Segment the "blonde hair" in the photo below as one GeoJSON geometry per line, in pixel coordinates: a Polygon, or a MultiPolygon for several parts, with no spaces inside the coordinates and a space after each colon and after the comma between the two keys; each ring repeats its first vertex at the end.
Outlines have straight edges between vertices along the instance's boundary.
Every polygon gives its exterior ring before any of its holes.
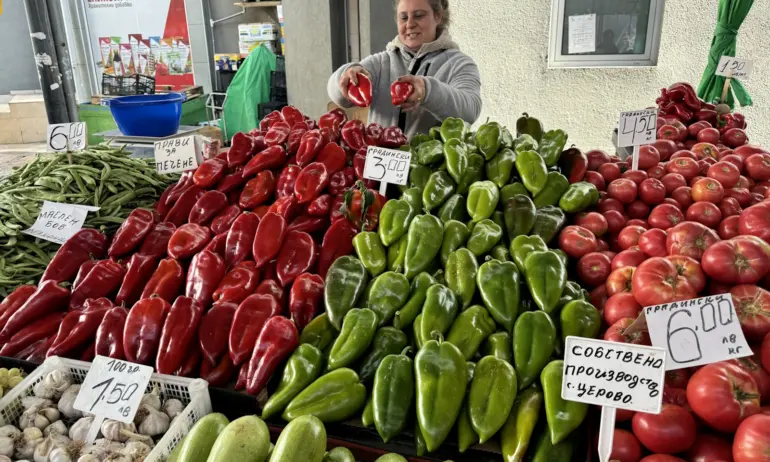
{"type": "MultiPolygon", "coordinates": [[[[442,20],[440,24],[437,27],[437,37],[441,35],[444,31],[448,29],[450,24],[450,19],[449,0],[427,0],[433,11],[437,15],[441,16],[442,20]]],[[[395,7],[397,8],[401,0],[395,0],[395,7]]]]}

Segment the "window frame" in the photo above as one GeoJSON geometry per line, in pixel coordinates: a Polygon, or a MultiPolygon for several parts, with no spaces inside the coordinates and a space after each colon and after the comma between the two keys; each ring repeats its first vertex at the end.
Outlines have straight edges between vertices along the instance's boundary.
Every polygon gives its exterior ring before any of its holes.
{"type": "Polygon", "coordinates": [[[548,68],[624,68],[657,67],[662,31],[663,14],[665,7],[665,0],[650,0],[650,11],[647,30],[652,32],[647,34],[645,46],[645,55],[568,55],[562,54],[562,48],[564,29],[565,0],[552,0],[549,41],[548,68]]]}

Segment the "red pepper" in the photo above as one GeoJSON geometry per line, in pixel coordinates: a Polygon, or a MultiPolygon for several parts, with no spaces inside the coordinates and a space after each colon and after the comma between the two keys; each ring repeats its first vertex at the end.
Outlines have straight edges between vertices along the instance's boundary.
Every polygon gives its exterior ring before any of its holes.
{"type": "Polygon", "coordinates": [[[247,390],[248,394],[257,395],[264,389],[276,368],[297,348],[299,335],[295,323],[282,316],[276,316],[269,319],[265,324],[256,342],[249,364],[247,390]]]}
{"type": "Polygon", "coordinates": [[[284,120],[282,115],[280,111],[273,111],[265,116],[260,122],[259,126],[259,130],[263,132],[267,132],[270,128],[273,125],[277,122],[284,120]]]}
{"type": "Polygon", "coordinates": [[[260,270],[256,268],[255,263],[250,261],[239,262],[230,272],[228,272],[219,284],[213,295],[214,301],[223,301],[236,303],[240,303],[248,296],[255,292],[260,280],[260,270]]]}
{"type": "Polygon", "coordinates": [[[265,136],[265,143],[269,146],[280,145],[284,144],[287,140],[290,132],[291,127],[287,123],[283,121],[278,121],[272,125],[265,136]]]}
{"type": "Polygon", "coordinates": [[[301,111],[300,111],[294,106],[289,105],[285,106],[281,109],[281,114],[283,119],[290,127],[294,127],[298,123],[304,123],[304,117],[301,111]]]}
{"type": "Polygon", "coordinates": [[[254,178],[247,182],[240,196],[238,203],[242,209],[251,209],[266,202],[273,194],[276,184],[276,178],[271,170],[266,170],[261,172],[254,178]]]}
{"type": "MultiPolygon", "coordinates": [[[[267,289],[267,288],[263,286],[263,283],[269,280],[270,282],[275,284],[279,289],[280,287],[277,282],[276,261],[272,259],[269,263],[265,264],[262,268],[262,282],[255,293],[260,293],[261,289],[263,291],[267,289]]],[[[271,286],[270,291],[274,290],[271,286]]]]}
{"type": "Polygon", "coordinates": [[[223,355],[219,362],[215,367],[209,364],[208,361],[201,361],[200,377],[208,382],[209,386],[214,387],[223,387],[227,385],[235,373],[235,368],[229,355],[223,355]]]}
{"type": "Polygon", "coordinates": [[[113,308],[115,305],[109,298],[105,297],[98,298],[91,298],[87,299],[83,306],[83,311],[96,311],[105,309],[106,310],[113,308]]]}
{"type": "Polygon", "coordinates": [[[414,86],[407,82],[396,81],[391,84],[390,90],[392,102],[393,106],[400,106],[406,102],[408,98],[412,94],[414,90],[414,86]]]}
{"type": "Polygon", "coordinates": [[[183,363],[174,373],[174,375],[185,377],[194,378],[198,377],[198,372],[202,363],[202,354],[198,343],[197,334],[195,332],[193,342],[194,342],[191,346],[186,358],[183,363]]]}
{"type": "Polygon", "coordinates": [[[252,255],[258,269],[277,256],[281,248],[286,233],[287,223],[285,218],[275,213],[267,213],[259,223],[253,243],[252,255]]]}
{"type": "Polygon", "coordinates": [[[286,162],[287,158],[287,154],[282,145],[275,145],[266,149],[249,160],[243,170],[244,177],[249,178],[264,170],[269,170],[283,166],[286,162]]]}
{"type": "Polygon", "coordinates": [[[275,297],[282,309],[285,307],[286,301],[286,295],[284,289],[278,284],[276,276],[272,275],[270,279],[265,278],[264,277],[254,294],[269,295],[275,297]]]}
{"type": "Polygon", "coordinates": [[[86,362],[92,362],[95,357],[95,343],[91,342],[82,352],[78,360],[86,362]]]}
{"type": "Polygon", "coordinates": [[[370,107],[372,100],[372,86],[371,81],[367,76],[362,73],[356,73],[357,85],[353,84],[352,79],[348,86],[348,99],[355,105],[359,107],[370,107]]]}
{"type": "Polygon", "coordinates": [[[69,301],[69,310],[80,310],[87,299],[108,296],[115,292],[121,286],[127,271],[119,264],[112,260],[101,260],[96,264],[92,270],[78,287],[72,291],[69,301]]]}
{"type": "Polygon", "coordinates": [[[248,360],[252,353],[258,337],[268,319],[280,314],[281,307],[277,299],[273,295],[259,294],[252,294],[239,304],[234,317],[229,335],[229,355],[235,366],[240,365],[248,360]]]}
{"type": "MultiPolygon", "coordinates": [[[[682,98],[681,98],[690,109],[696,111],[700,109],[702,104],[697,95],[696,91],[689,83],[685,82],[679,82],[672,85],[669,89],[671,91],[672,89],[677,93],[681,92],[682,98]]],[[[669,97],[671,94],[669,91],[669,97]]]]}
{"type": "Polygon", "coordinates": [[[50,337],[55,337],[64,314],[57,312],[50,312],[34,318],[31,322],[24,325],[14,331],[12,337],[2,341],[3,345],[0,351],[0,356],[13,356],[25,349],[32,344],[40,340],[50,337]]]}
{"type": "Polygon", "coordinates": [[[169,196],[176,186],[176,184],[170,184],[163,192],[158,200],[153,207],[154,209],[160,217],[164,217],[167,214],[170,207],[167,203],[168,196],[169,196]]]}
{"type": "Polygon", "coordinates": [[[365,180],[364,176],[364,172],[366,159],[366,155],[357,153],[354,157],[353,163],[353,167],[355,172],[356,180],[365,180]]]}
{"type": "Polygon", "coordinates": [[[276,261],[278,279],[282,286],[286,287],[290,284],[301,274],[309,270],[313,265],[317,259],[318,255],[315,243],[312,238],[308,233],[299,231],[288,231],[276,261]]]}
{"type": "Polygon", "coordinates": [[[36,292],[37,287],[33,285],[23,285],[18,287],[1,302],[0,303],[0,329],[5,326],[8,319],[17,311],[21,308],[26,301],[36,292]]]}
{"type": "Polygon", "coordinates": [[[297,162],[299,166],[304,167],[312,162],[324,146],[323,142],[323,138],[319,130],[312,130],[305,133],[302,137],[299,149],[297,153],[297,162]]]}
{"type": "Polygon", "coordinates": [[[347,158],[344,150],[336,143],[332,142],[325,145],[321,151],[317,156],[315,161],[324,164],[329,174],[333,175],[344,169],[347,161],[347,158]]]}
{"type": "Polygon", "coordinates": [[[291,196],[287,196],[281,197],[275,200],[266,213],[275,213],[281,215],[287,222],[294,218],[299,213],[301,209],[296,197],[292,194],[291,196]]]}
{"type": "Polygon", "coordinates": [[[355,170],[353,167],[346,167],[341,171],[333,174],[330,179],[330,183],[328,189],[330,194],[335,195],[341,194],[346,189],[354,185],[356,179],[355,170]]]}
{"type": "Polygon", "coordinates": [[[318,274],[325,279],[328,270],[332,263],[339,257],[351,254],[354,250],[352,242],[354,237],[358,234],[358,230],[348,219],[341,219],[333,222],[325,234],[323,240],[319,257],[318,266],[318,274]]]}
{"type": "Polygon", "coordinates": [[[323,278],[317,274],[303,273],[296,278],[291,288],[289,298],[289,309],[292,319],[300,332],[311,321],[322,306],[322,302],[324,293],[325,282],[323,278]]]}
{"type": "Polygon", "coordinates": [[[82,229],[70,238],[61,246],[48,265],[41,279],[41,282],[51,280],[57,282],[71,281],[76,275],[81,265],[89,260],[93,258],[99,259],[104,257],[107,249],[107,239],[105,235],[98,231],[93,229],[82,229]]]}
{"type": "Polygon", "coordinates": [[[302,140],[303,136],[307,133],[309,129],[306,124],[303,122],[297,124],[293,126],[290,132],[287,143],[287,150],[288,154],[296,154],[300,147],[302,140]]]}
{"type": "Polygon", "coordinates": [[[331,209],[332,197],[329,193],[318,196],[318,197],[308,204],[307,210],[307,214],[313,216],[328,216],[331,209]]]}
{"type": "Polygon", "coordinates": [[[340,127],[347,121],[347,115],[343,109],[339,108],[335,108],[320,117],[318,125],[322,129],[331,129],[334,131],[339,131],[340,127]]]}
{"type": "Polygon", "coordinates": [[[226,271],[226,265],[224,260],[218,255],[212,252],[204,250],[194,256],[190,264],[187,275],[185,295],[194,299],[205,308],[209,307],[212,301],[214,291],[225,275],[226,271]]]}
{"type": "Polygon", "coordinates": [[[190,213],[196,203],[204,193],[202,189],[196,186],[192,186],[185,191],[179,198],[164,219],[178,227],[186,223],[190,213]]]}
{"type": "Polygon", "coordinates": [[[366,127],[365,134],[365,141],[367,145],[375,146],[379,146],[381,144],[381,140],[383,133],[383,127],[376,123],[371,123],[366,127]]]}
{"type": "Polygon", "coordinates": [[[107,311],[102,320],[96,332],[95,341],[95,354],[105,356],[116,359],[125,359],[123,347],[123,333],[128,315],[128,309],[118,306],[107,311]]]}
{"type": "Polygon", "coordinates": [[[245,164],[249,159],[252,152],[254,141],[250,136],[242,132],[238,132],[233,137],[231,141],[231,146],[227,154],[227,166],[231,168],[245,164]]]}
{"type": "Polygon", "coordinates": [[[734,112],[733,117],[737,124],[738,124],[737,128],[745,129],[747,128],[747,124],[745,118],[745,117],[742,113],[734,112]]]}
{"type": "Polygon", "coordinates": [[[380,141],[381,145],[387,148],[395,149],[399,147],[408,143],[408,141],[402,130],[398,127],[394,126],[390,126],[392,127],[385,128],[382,134],[380,141]]]}
{"type": "Polygon", "coordinates": [[[152,230],[155,223],[155,215],[149,210],[137,208],[132,211],[116,232],[108,250],[109,257],[120,257],[128,254],[139,246],[143,240],[152,230]]]}
{"type": "Polygon", "coordinates": [[[191,298],[187,297],[178,297],[170,308],[163,325],[156,360],[156,372],[163,374],[172,374],[183,365],[185,359],[189,354],[190,348],[193,344],[204,310],[202,306],[191,298]]]}
{"type": "Polygon", "coordinates": [[[240,215],[241,211],[237,205],[233,204],[228,206],[217,215],[211,222],[210,229],[217,235],[228,232],[236,218],[240,215]]]}
{"type": "Polygon", "coordinates": [[[157,268],[143,290],[141,299],[148,299],[155,295],[169,302],[175,300],[179,293],[184,282],[185,274],[181,264],[176,260],[172,258],[167,258],[160,261],[157,268]]]}
{"type": "Polygon", "coordinates": [[[193,177],[193,171],[186,171],[181,174],[179,179],[169,194],[166,199],[166,206],[172,206],[175,201],[190,187],[194,185],[192,175],[193,177]]]}
{"type": "Polygon", "coordinates": [[[148,365],[151,365],[157,352],[164,323],[171,305],[165,300],[159,297],[152,297],[141,300],[132,307],[128,314],[123,333],[123,349],[127,361],[148,365]]]}
{"type": "Polygon", "coordinates": [[[201,225],[206,225],[220,212],[227,207],[228,203],[227,195],[219,191],[213,190],[204,193],[198,200],[193,207],[188,217],[188,222],[201,225]]]}
{"type": "Polygon", "coordinates": [[[52,335],[37,341],[31,344],[20,352],[14,355],[14,357],[20,359],[39,364],[45,361],[47,352],[56,337],[52,335]]]}
{"type": "Polygon", "coordinates": [[[329,219],[326,217],[315,217],[307,215],[301,215],[292,221],[287,228],[287,232],[292,231],[296,231],[308,233],[314,233],[328,228],[329,224],[329,219]]]}
{"type": "Polygon", "coordinates": [[[216,365],[221,357],[227,353],[228,349],[228,341],[229,335],[233,321],[238,305],[230,302],[218,302],[203,316],[198,331],[199,344],[205,361],[212,365],[216,365]]]}
{"type": "Polygon", "coordinates": [[[346,217],[343,213],[344,203],[344,194],[339,194],[334,197],[331,207],[330,212],[330,220],[333,222],[346,217]]]}
{"type": "Polygon", "coordinates": [[[725,114],[718,115],[718,117],[716,128],[723,134],[728,130],[734,128],[740,128],[740,124],[733,114],[729,113],[725,114]]]}
{"type": "Polygon", "coordinates": [[[166,256],[168,244],[169,240],[176,230],[176,226],[172,223],[164,221],[156,224],[152,231],[146,236],[138,252],[139,254],[149,256],[161,258],[166,256]]]}
{"type": "Polygon", "coordinates": [[[270,206],[263,204],[251,210],[251,212],[255,214],[261,220],[264,216],[264,215],[268,213],[270,206]]]}
{"type": "Polygon", "coordinates": [[[249,370],[249,364],[245,362],[240,368],[238,374],[236,383],[234,386],[234,391],[240,391],[245,389],[248,381],[247,377],[249,370]]]}
{"type": "Polygon", "coordinates": [[[323,140],[324,144],[334,143],[338,143],[339,139],[339,130],[335,131],[331,129],[327,128],[321,128],[320,130],[323,140]]]}
{"type": "Polygon", "coordinates": [[[297,178],[294,191],[297,201],[301,204],[309,202],[315,199],[329,184],[329,174],[324,164],[318,162],[314,162],[304,167],[297,178]]]}
{"type": "Polygon", "coordinates": [[[236,190],[247,181],[243,174],[243,170],[239,166],[239,170],[234,171],[223,178],[217,185],[216,190],[224,193],[228,194],[236,190]]]}
{"type": "Polygon", "coordinates": [[[99,260],[87,260],[80,268],[70,290],[75,290],[83,281],[93,269],[95,267],[99,260]]]}
{"type": "Polygon", "coordinates": [[[344,205],[341,212],[357,227],[365,231],[372,231],[378,226],[379,214],[387,199],[382,195],[366,187],[364,183],[359,181],[355,188],[346,191],[344,198],[344,205]]]}
{"type": "Polygon", "coordinates": [[[221,159],[213,158],[205,161],[198,166],[193,175],[193,182],[199,187],[203,189],[209,189],[218,183],[224,176],[227,169],[227,163],[221,159]]]}
{"type": "Polygon", "coordinates": [[[169,241],[167,251],[168,255],[173,258],[180,260],[186,259],[191,257],[203,249],[211,239],[211,232],[209,228],[193,223],[189,223],[180,226],[174,233],[169,241]]]}
{"type": "Polygon", "coordinates": [[[115,299],[116,304],[130,307],[140,299],[142,292],[158,266],[159,258],[157,257],[139,254],[137,253],[132,256],[128,264],[128,269],[126,273],[121,286],[115,299]]]}
{"type": "Polygon", "coordinates": [[[256,214],[248,212],[243,212],[235,221],[228,232],[225,249],[225,262],[228,268],[231,268],[238,263],[247,259],[251,256],[252,248],[260,221],[256,214]]]}
{"type": "Polygon", "coordinates": [[[59,329],[54,341],[47,353],[47,356],[68,356],[93,340],[98,329],[104,317],[109,310],[107,309],[99,309],[88,311],[67,313],[61,321],[59,329]]]}
{"type": "Polygon", "coordinates": [[[203,250],[212,252],[225,259],[226,243],[228,231],[224,232],[216,235],[206,246],[203,250]]]}
{"type": "Polygon", "coordinates": [[[347,146],[355,151],[366,147],[364,134],[365,132],[365,127],[362,121],[353,119],[345,123],[341,130],[341,135],[343,140],[347,146]]]}
{"type": "Polygon", "coordinates": [[[276,186],[276,196],[279,198],[292,195],[294,194],[294,187],[298,176],[302,169],[296,165],[289,165],[284,168],[278,178],[276,186]]]}
{"type": "Polygon", "coordinates": [[[688,123],[693,117],[693,113],[688,109],[684,103],[675,103],[673,106],[673,114],[677,117],[683,121],[681,122],[688,123]]]}

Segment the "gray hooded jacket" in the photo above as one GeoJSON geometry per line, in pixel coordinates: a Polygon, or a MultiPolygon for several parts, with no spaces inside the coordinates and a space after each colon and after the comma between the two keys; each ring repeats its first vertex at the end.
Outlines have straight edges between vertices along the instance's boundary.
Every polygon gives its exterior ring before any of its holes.
{"type": "Polygon", "coordinates": [[[344,65],[331,76],[328,83],[328,93],[333,102],[342,107],[348,108],[353,105],[340,93],[339,84],[342,75],[348,67],[357,64],[365,68],[372,76],[373,100],[369,112],[369,122],[378,123],[385,127],[399,125],[400,109],[392,105],[390,93],[390,85],[404,75],[412,74],[425,77],[425,99],[416,111],[406,114],[405,134],[410,138],[418,133],[427,133],[430,128],[439,124],[448,117],[459,117],[472,125],[480,115],[482,105],[480,91],[481,82],[479,72],[474,60],[460,51],[446,31],[436,41],[424,44],[416,54],[411,51],[396,38],[387,47],[386,51],[369,56],[359,63],[352,63],[344,65]]]}

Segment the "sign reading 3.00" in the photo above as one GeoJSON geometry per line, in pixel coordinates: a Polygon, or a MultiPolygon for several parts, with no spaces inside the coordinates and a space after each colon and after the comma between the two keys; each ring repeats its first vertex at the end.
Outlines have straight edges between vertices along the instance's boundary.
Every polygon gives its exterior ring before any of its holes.
{"type": "Polygon", "coordinates": [[[369,146],[367,150],[366,161],[364,169],[364,178],[366,179],[401,185],[407,185],[411,159],[411,153],[406,151],[382,148],[381,147],[369,146]]]}
{"type": "Polygon", "coordinates": [[[102,356],[96,356],[76,398],[74,408],[80,411],[127,423],[132,422],[148,384],[153,371],[152,367],[114,359],[102,356]]]}

